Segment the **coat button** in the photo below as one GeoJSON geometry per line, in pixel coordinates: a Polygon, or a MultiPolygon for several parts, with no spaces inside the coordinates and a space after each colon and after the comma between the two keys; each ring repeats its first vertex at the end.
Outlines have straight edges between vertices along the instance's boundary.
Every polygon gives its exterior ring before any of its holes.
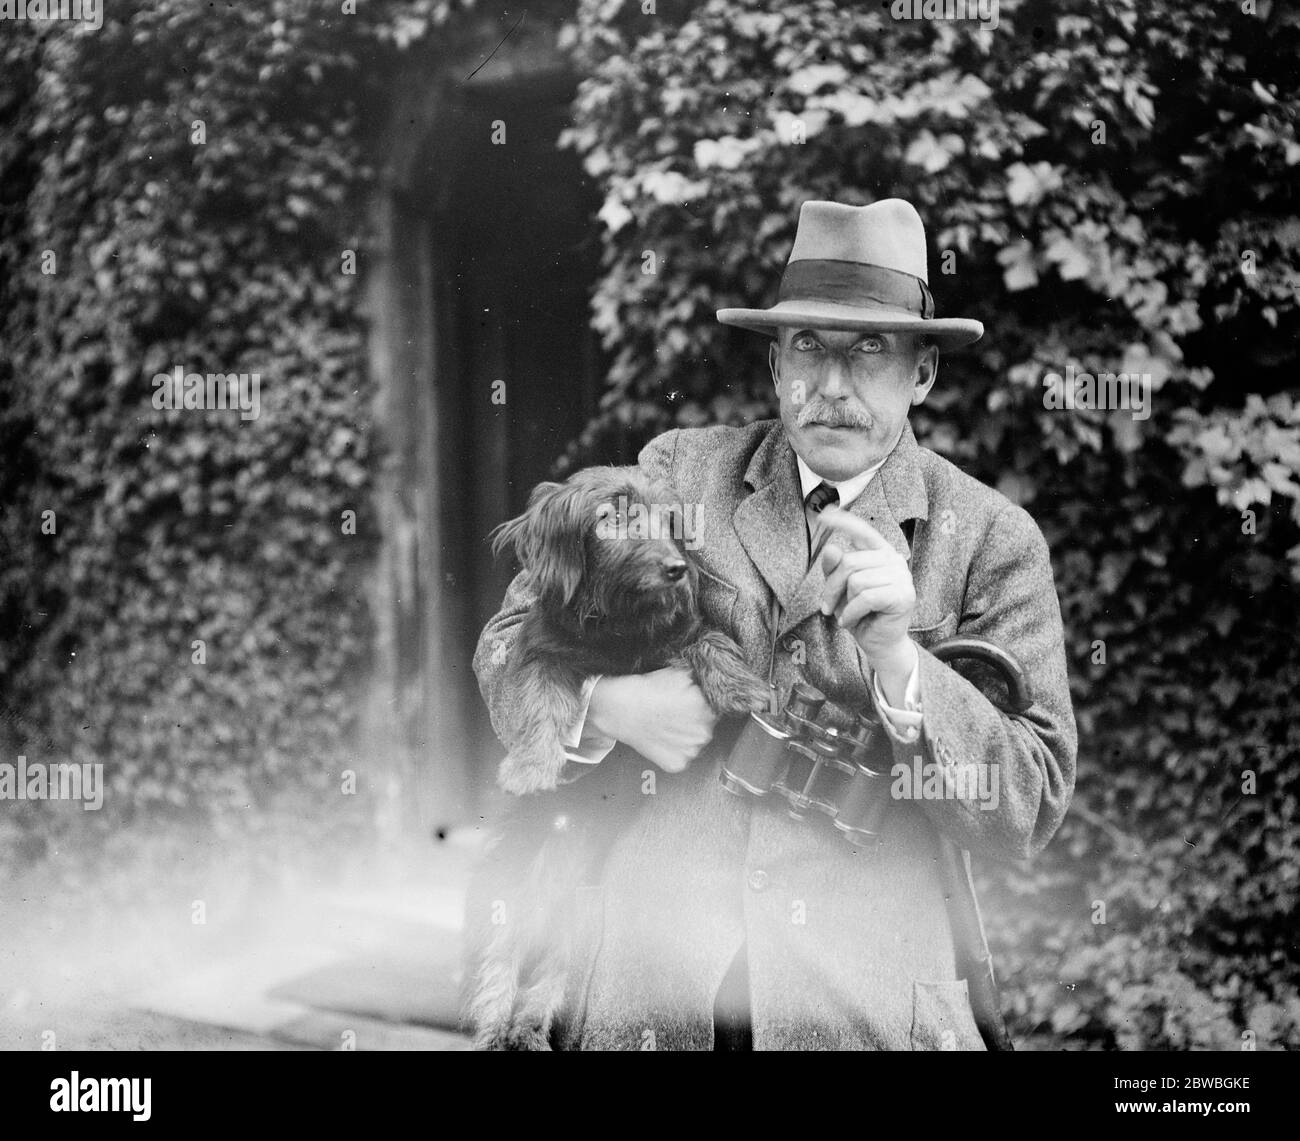
{"type": "Polygon", "coordinates": [[[799,641],[799,640],[792,635],[788,634],[781,639],[781,648],[788,653],[794,653],[799,641]]]}
{"type": "Polygon", "coordinates": [[[769,878],[768,873],[761,869],[755,869],[749,874],[748,881],[750,887],[753,891],[758,892],[764,891],[767,887],[769,883],[769,878]]]}

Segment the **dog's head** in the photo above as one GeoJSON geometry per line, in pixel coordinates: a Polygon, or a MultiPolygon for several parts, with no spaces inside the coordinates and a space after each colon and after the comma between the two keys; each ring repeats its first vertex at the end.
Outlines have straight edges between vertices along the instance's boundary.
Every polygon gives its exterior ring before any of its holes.
{"type": "Polygon", "coordinates": [[[686,555],[697,535],[698,511],[683,503],[671,486],[649,479],[636,467],[582,469],[563,483],[543,482],[534,489],[523,514],[499,526],[493,534],[494,553],[512,545],[543,605],[575,610],[581,620],[622,615],[668,618],[694,606],[696,571],[686,555]]]}

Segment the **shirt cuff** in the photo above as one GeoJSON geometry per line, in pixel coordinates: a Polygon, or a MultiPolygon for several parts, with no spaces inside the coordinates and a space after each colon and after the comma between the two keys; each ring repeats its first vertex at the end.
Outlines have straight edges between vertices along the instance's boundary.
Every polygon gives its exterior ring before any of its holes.
{"type": "Polygon", "coordinates": [[[914,744],[921,738],[922,714],[918,658],[905,686],[903,709],[892,706],[886,701],[875,671],[871,670],[871,691],[874,704],[889,735],[901,744],[914,744]]]}
{"type": "Polygon", "coordinates": [[[595,675],[584,682],[580,696],[580,706],[577,718],[563,738],[566,759],[577,763],[593,765],[602,761],[617,743],[616,739],[590,731],[585,725],[593,690],[603,675],[595,675]]]}

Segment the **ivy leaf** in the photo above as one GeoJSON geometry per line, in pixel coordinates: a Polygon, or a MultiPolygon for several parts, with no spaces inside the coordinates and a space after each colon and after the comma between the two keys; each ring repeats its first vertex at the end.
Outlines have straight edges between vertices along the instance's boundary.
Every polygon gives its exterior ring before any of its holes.
{"type": "Polygon", "coordinates": [[[1021,240],[999,251],[996,261],[1003,266],[1003,281],[1009,292],[1016,292],[1031,288],[1038,284],[1039,279],[1035,265],[1033,248],[1027,240],[1021,240]]]}
{"type": "Polygon", "coordinates": [[[1052,164],[1044,161],[1029,165],[1022,162],[1013,163],[1007,170],[1007,185],[1006,192],[1008,200],[1014,206],[1035,206],[1045,195],[1060,188],[1062,182],[1060,173],[1052,164]]]}

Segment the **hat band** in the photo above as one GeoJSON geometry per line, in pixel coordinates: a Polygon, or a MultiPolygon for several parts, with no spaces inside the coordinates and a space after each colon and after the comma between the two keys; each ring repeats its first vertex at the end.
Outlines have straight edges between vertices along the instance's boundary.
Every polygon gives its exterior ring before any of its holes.
{"type": "Polygon", "coordinates": [[[787,263],[778,294],[778,302],[794,300],[891,307],[906,310],[926,319],[934,317],[934,301],[926,283],[914,275],[882,266],[830,259],[804,259],[787,263]]]}

